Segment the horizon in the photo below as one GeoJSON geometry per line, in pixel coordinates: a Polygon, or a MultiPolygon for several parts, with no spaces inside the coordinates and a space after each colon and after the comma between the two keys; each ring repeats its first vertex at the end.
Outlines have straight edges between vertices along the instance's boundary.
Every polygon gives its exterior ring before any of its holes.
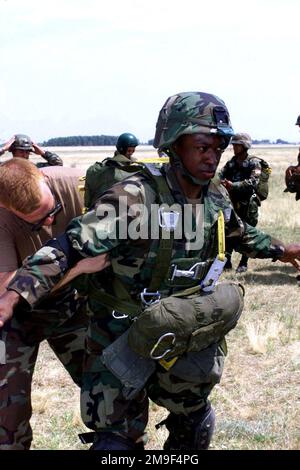
{"type": "Polygon", "coordinates": [[[131,132],[144,142],[153,138],[159,111],[167,98],[181,91],[201,90],[219,96],[227,105],[235,132],[246,132],[257,140],[274,140],[278,138],[290,142],[299,141],[299,129],[294,125],[300,112],[298,52],[300,48],[299,26],[300,4],[298,0],[254,0],[244,9],[238,0],[216,1],[212,4],[195,0],[188,0],[183,4],[178,0],[113,0],[107,3],[91,0],[43,0],[0,0],[0,49],[1,53],[0,94],[0,140],[6,142],[16,133],[29,134],[34,141],[41,142],[49,140],[50,136],[97,135],[101,133],[107,135],[119,135],[124,132],[131,132]]]}

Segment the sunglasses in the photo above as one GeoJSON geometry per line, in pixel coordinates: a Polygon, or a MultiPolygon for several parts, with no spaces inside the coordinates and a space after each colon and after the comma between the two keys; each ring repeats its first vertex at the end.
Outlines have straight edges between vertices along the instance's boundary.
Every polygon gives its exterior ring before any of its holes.
{"type": "Polygon", "coordinates": [[[33,224],[32,225],[31,230],[34,231],[39,231],[42,227],[44,224],[45,220],[49,217],[53,217],[58,213],[60,212],[62,208],[62,204],[59,202],[58,202],[53,209],[46,214],[41,220],[33,224]]]}

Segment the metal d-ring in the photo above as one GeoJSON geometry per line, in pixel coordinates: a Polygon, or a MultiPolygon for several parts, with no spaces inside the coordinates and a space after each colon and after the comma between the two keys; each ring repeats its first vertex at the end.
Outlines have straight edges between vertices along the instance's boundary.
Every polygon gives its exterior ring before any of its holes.
{"type": "Polygon", "coordinates": [[[175,334],[170,332],[168,333],[166,333],[159,338],[157,342],[154,346],[150,352],[150,357],[155,360],[157,360],[161,359],[167,355],[165,354],[167,354],[172,351],[176,338],[175,334]],[[166,337],[172,337],[172,340],[171,347],[165,351],[162,355],[158,356],[154,356],[153,354],[159,345],[166,337]]]}
{"type": "Polygon", "coordinates": [[[112,314],[113,318],[118,319],[116,320],[128,318],[129,315],[123,314],[114,310],[113,309],[112,314]]]}

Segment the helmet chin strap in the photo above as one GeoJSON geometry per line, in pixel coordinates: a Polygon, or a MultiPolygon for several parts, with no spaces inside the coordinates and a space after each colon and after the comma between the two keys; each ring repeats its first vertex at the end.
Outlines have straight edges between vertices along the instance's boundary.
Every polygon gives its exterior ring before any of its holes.
{"type": "Polygon", "coordinates": [[[209,184],[211,180],[204,180],[196,178],[188,172],[188,171],[184,166],[180,158],[173,149],[168,149],[168,154],[172,161],[174,167],[180,170],[181,173],[191,182],[196,185],[205,186],[209,184]]]}

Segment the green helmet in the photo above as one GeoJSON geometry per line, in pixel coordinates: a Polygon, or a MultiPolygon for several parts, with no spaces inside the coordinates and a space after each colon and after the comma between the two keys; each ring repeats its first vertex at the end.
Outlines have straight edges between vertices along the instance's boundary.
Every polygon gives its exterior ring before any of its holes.
{"type": "Polygon", "coordinates": [[[140,144],[139,143],[138,139],[132,134],[130,133],[122,133],[118,138],[116,146],[118,151],[123,154],[127,152],[128,147],[135,147],[140,144]]]}
{"type": "Polygon", "coordinates": [[[183,134],[191,134],[200,133],[221,135],[227,138],[229,143],[231,137],[234,133],[230,121],[229,113],[225,104],[221,99],[214,95],[202,92],[182,92],[168,98],[161,110],[159,114],[156,126],[156,131],[153,144],[155,148],[162,149],[167,148],[183,134]]]}
{"type": "Polygon", "coordinates": [[[244,148],[249,149],[251,148],[252,142],[250,135],[245,133],[238,133],[234,135],[231,141],[231,144],[238,144],[243,146],[244,148]]]}
{"type": "Polygon", "coordinates": [[[297,120],[295,124],[295,125],[299,125],[300,127],[300,114],[297,118],[297,120]]]}
{"type": "Polygon", "coordinates": [[[15,150],[20,150],[31,151],[33,150],[31,138],[26,135],[21,134],[17,134],[16,136],[15,134],[15,139],[11,146],[10,145],[9,151],[12,152],[15,150]]]}

